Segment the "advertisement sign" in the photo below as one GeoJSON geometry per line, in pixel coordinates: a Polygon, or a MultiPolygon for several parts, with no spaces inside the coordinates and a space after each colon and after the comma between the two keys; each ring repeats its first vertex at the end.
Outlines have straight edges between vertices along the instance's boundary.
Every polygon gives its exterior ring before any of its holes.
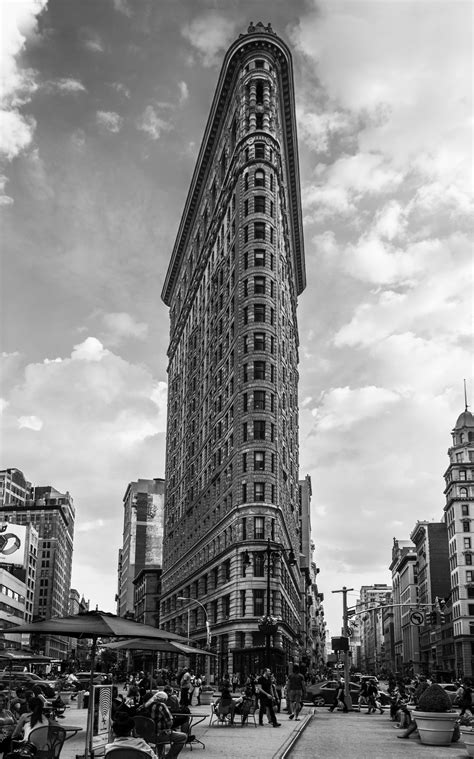
{"type": "Polygon", "coordinates": [[[104,746],[112,740],[111,720],[112,702],[112,685],[104,686],[93,686],[92,705],[88,705],[93,711],[93,723],[92,744],[94,750],[104,746]]]}
{"type": "Polygon", "coordinates": [[[27,529],[26,525],[19,525],[8,522],[0,522],[0,564],[4,564],[25,566],[26,554],[26,539],[27,529]]]}

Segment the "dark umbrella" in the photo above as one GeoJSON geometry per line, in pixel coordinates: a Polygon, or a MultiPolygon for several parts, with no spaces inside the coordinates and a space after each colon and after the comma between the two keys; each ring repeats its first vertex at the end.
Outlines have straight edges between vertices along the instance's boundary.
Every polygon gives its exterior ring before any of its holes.
{"type": "MultiPolygon", "coordinates": [[[[184,638],[173,633],[117,616],[113,614],[96,610],[63,617],[58,617],[22,625],[15,627],[15,632],[23,633],[54,634],[92,640],[91,653],[91,673],[88,693],[92,694],[93,684],[93,676],[98,638],[107,637],[144,637],[172,641],[185,642],[184,638]]],[[[91,754],[92,742],[92,711],[90,707],[91,697],[89,700],[88,727],[89,744],[86,748],[86,759],[88,749],[91,754]]]]}
{"type": "Polygon", "coordinates": [[[178,653],[194,654],[212,656],[214,657],[218,655],[201,648],[195,647],[182,643],[178,640],[154,640],[150,638],[146,639],[134,638],[135,639],[123,640],[105,644],[104,648],[112,650],[136,650],[178,653]]]}

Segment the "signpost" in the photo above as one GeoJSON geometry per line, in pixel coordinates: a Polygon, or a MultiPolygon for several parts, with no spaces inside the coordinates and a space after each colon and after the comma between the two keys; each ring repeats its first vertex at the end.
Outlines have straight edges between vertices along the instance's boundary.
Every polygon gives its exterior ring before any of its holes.
{"type": "Polygon", "coordinates": [[[424,613],[420,611],[416,610],[410,613],[410,619],[411,623],[417,626],[419,626],[423,625],[425,617],[424,613]]]}

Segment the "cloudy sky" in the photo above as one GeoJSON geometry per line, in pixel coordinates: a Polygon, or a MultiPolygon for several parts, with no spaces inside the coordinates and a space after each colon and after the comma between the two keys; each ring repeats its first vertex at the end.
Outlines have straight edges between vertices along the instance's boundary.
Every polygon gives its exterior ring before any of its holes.
{"type": "Polygon", "coordinates": [[[464,406],[463,377],[472,399],[471,139],[472,135],[471,57],[472,4],[461,1],[213,0],[2,0],[1,92],[0,111],[2,287],[1,467],[19,467],[35,485],[50,484],[73,495],[77,513],[73,584],[94,605],[114,611],[117,554],[122,534],[122,497],[130,479],[163,477],[166,415],[168,311],[159,297],[225,49],[253,21],[267,21],[291,46],[294,59],[308,286],[299,303],[300,351],[300,476],[311,475],[313,491],[312,529],[330,633],[339,634],[342,598],[331,590],[388,581],[393,537],[406,540],[418,519],[441,519],[450,432],[464,406]]]}

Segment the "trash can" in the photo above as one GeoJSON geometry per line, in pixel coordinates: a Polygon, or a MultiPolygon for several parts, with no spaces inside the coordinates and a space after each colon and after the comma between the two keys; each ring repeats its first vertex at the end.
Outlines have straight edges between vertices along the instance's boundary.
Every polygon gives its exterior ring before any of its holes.
{"type": "Polygon", "coordinates": [[[77,709],[81,709],[84,708],[83,702],[84,700],[84,691],[78,691],[76,701],[77,709]]]}

